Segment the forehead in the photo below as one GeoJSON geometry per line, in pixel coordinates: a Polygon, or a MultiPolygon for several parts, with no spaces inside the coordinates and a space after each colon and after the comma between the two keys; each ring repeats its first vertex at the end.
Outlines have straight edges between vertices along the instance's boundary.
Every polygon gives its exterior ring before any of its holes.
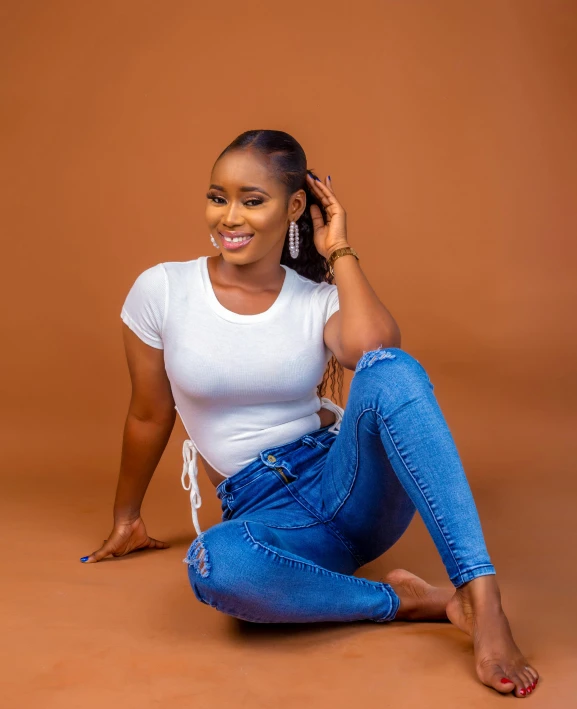
{"type": "Polygon", "coordinates": [[[233,151],[219,159],[213,169],[210,182],[219,184],[228,189],[237,189],[244,186],[257,186],[264,187],[269,191],[279,191],[281,185],[273,176],[264,157],[250,151],[233,151]]]}

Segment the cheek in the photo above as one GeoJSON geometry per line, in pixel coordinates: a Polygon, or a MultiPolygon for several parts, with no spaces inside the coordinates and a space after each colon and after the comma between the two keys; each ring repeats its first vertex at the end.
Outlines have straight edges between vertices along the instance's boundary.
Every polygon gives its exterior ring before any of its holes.
{"type": "Polygon", "coordinates": [[[207,206],[205,212],[205,218],[208,224],[214,224],[218,223],[219,219],[219,214],[217,210],[210,206],[207,206]]]}
{"type": "Polygon", "coordinates": [[[286,224],[286,220],[284,216],[277,211],[269,210],[263,210],[258,213],[247,214],[247,220],[251,225],[254,230],[263,233],[276,233],[283,230],[286,224]]]}

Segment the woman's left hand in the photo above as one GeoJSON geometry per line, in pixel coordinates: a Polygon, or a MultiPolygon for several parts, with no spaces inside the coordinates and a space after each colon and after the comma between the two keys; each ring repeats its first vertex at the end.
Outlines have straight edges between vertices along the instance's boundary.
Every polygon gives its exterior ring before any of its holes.
{"type": "Polygon", "coordinates": [[[331,183],[330,177],[325,178],[325,183],[313,178],[307,172],[307,179],[312,190],[322,204],[327,214],[327,221],[325,225],[322,213],[318,205],[311,204],[310,209],[314,230],[314,243],[317,251],[326,259],[334,249],[348,245],[346,226],[346,212],[335,196],[331,183]]]}

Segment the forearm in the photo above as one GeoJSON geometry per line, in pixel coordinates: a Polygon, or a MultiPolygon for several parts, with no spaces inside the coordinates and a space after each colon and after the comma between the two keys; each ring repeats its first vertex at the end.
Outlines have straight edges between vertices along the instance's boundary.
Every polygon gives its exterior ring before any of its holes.
{"type": "Polygon", "coordinates": [[[115,522],[136,519],[140,514],[140,509],[148,486],[167,444],[174,426],[175,416],[162,423],[156,421],[139,419],[129,412],[126,419],[124,430],[120,469],[113,511],[115,522]]]}
{"type": "Polygon", "coordinates": [[[333,265],[334,275],[334,282],[337,286],[339,298],[340,326],[340,339],[343,349],[356,357],[360,357],[363,351],[368,351],[380,347],[400,347],[401,335],[399,327],[392,315],[379,299],[362,270],[359,262],[353,255],[346,255],[336,259],[333,265]]]}

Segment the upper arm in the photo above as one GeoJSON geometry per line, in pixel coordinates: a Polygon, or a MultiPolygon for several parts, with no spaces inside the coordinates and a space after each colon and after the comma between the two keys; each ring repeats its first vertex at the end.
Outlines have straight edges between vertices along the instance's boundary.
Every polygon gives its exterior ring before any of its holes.
{"type": "Polygon", "coordinates": [[[344,352],[340,338],[340,323],[339,300],[337,286],[323,281],[319,286],[319,296],[321,299],[321,304],[324,324],[323,338],[325,344],[343,367],[354,371],[356,365],[356,360],[354,361],[344,352]]]}
{"type": "Polygon", "coordinates": [[[168,282],[167,273],[161,263],[145,270],[137,277],[124,301],[121,312],[124,345],[132,384],[131,413],[144,420],[155,420],[163,422],[175,416],[173,397],[164,362],[163,328],[168,304],[168,282]]]}
{"type": "Polygon", "coordinates": [[[158,422],[164,422],[176,416],[174,407],[175,405],[170,384],[165,367],[163,350],[147,344],[124,323],[122,327],[125,350],[132,387],[132,392],[130,404],[130,412],[138,418],[144,420],[154,420],[158,422]]]}
{"type": "Polygon", "coordinates": [[[354,371],[358,360],[351,360],[346,357],[341,345],[339,333],[340,333],[340,313],[337,309],[329,318],[324,327],[324,341],[326,345],[340,363],[347,369],[354,371]]]}

